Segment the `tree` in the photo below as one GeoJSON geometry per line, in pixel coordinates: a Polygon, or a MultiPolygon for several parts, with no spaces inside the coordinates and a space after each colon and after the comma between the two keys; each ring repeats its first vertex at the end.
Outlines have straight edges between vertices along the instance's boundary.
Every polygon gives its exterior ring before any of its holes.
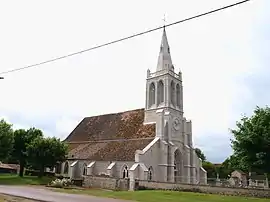
{"type": "Polygon", "coordinates": [[[236,129],[231,130],[234,137],[232,141],[232,147],[234,151],[234,154],[237,158],[238,164],[242,165],[244,169],[251,171],[261,172],[267,174],[265,173],[270,173],[270,109],[267,105],[265,108],[256,107],[252,116],[251,117],[243,116],[240,121],[236,123],[236,129]]]}
{"type": "Polygon", "coordinates": [[[41,130],[35,128],[31,128],[28,130],[20,129],[15,131],[14,134],[14,147],[13,154],[14,158],[16,158],[20,165],[20,169],[19,176],[23,177],[24,169],[26,165],[27,161],[28,154],[27,153],[27,148],[31,143],[33,141],[37,138],[39,137],[43,137],[43,134],[41,130]]]}
{"type": "Polygon", "coordinates": [[[30,155],[31,163],[39,167],[40,172],[38,177],[42,177],[44,175],[44,171],[45,167],[54,167],[58,161],[64,161],[68,152],[68,147],[65,143],[60,141],[60,139],[53,138],[49,138],[37,137],[28,147],[28,154],[30,155]]]}
{"type": "Polygon", "coordinates": [[[11,153],[12,153],[13,143],[13,132],[12,125],[6,122],[2,119],[0,121],[0,160],[3,161],[7,160],[11,153]]]}
{"type": "Polygon", "coordinates": [[[210,178],[216,178],[216,169],[215,165],[210,162],[206,161],[202,163],[203,168],[207,171],[207,177],[210,178]]]}
{"type": "Polygon", "coordinates": [[[206,160],[206,157],[202,151],[198,148],[195,148],[195,151],[197,155],[202,161],[203,162],[207,161],[206,160]]]}

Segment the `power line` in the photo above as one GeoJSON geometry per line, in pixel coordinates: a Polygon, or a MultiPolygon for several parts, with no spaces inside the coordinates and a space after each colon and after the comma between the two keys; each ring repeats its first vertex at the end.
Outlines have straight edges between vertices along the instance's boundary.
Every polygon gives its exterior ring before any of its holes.
{"type": "Polygon", "coordinates": [[[126,37],[96,46],[83,50],[59,57],[31,65],[30,65],[23,67],[2,72],[0,72],[0,74],[5,74],[9,73],[26,69],[34,67],[37,67],[44,64],[53,62],[59,60],[86,52],[96,49],[106,46],[123,41],[129,39],[146,34],[150,33],[151,32],[156,31],[165,27],[169,27],[181,23],[197,18],[210,14],[223,10],[242,4],[252,0],[245,0],[233,4],[209,11],[195,16],[191,17],[178,21],[171,23],[167,25],[162,26],[152,29],[142,32],[126,37]]]}

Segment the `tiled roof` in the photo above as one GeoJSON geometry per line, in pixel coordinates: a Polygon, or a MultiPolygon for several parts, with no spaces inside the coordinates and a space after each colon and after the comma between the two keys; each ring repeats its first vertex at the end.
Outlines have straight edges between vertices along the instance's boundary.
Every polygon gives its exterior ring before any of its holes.
{"type": "Polygon", "coordinates": [[[136,149],[142,149],[150,143],[155,138],[155,124],[143,125],[144,117],[144,108],[135,110],[118,113],[84,118],[65,140],[69,145],[70,152],[69,153],[69,158],[96,160],[107,160],[111,161],[115,160],[124,161],[134,161],[135,153],[136,149]]]}
{"type": "MultiPolygon", "coordinates": [[[[72,159],[87,159],[101,161],[134,161],[135,159],[135,151],[138,149],[142,150],[142,149],[150,143],[153,139],[154,138],[151,138],[147,139],[132,139],[121,141],[122,140],[117,141],[113,141],[107,140],[99,142],[93,142],[85,144],[82,144],[73,149],[69,152],[69,158],[72,159]]],[[[72,143],[69,144],[72,146],[72,143]]]]}

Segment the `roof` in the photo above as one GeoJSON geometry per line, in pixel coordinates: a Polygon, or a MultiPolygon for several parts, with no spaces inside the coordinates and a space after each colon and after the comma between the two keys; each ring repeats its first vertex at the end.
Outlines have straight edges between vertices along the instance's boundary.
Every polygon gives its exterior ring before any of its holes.
{"type": "Polygon", "coordinates": [[[0,163],[0,168],[5,169],[13,170],[17,170],[18,169],[18,165],[16,164],[8,164],[0,163]]]}
{"type": "Polygon", "coordinates": [[[173,68],[172,60],[171,57],[170,52],[170,48],[169,46],[167,37],[165,28],[164,26],[163,32],[161,44],[160,49],[158,60],[157,69],[157,71],[166,70],[172,70],[173,68]]]}
{"type": "Polygon", "coordinates": [[[242,175],[246,175],[246,173],[241,170],[236,170],[232,172],[237,172],[242,175]]]}
{"type": "Polygon", "coordinates": [[[144,109],[136,109],[136,110],[90,117],[85,117],[64,141],[69,144],[70,151],[68,157],[70,159],[82,159],[112,161],[134,161],[135,155],[135,151],[138,149],[142,149],[148,145],[155,137],[155,124],[149,124],[145,125],[143,124],[144,118],[144,109]]]}
{"type": "MultiPolygon", "coordinates": [[[[150,143],[153,139],[149,138],[150,139],[139,139],[135,140],[133,139],[129,140],[109,141],[109,140],[98,142],[94,142],[82,144],[73,149],[69,152],[69,158],[72,159],[87,159],[103,161],[134,161],[135,155],[135,151],[139,149],[141,150],[150,143]]],[[[71,147],[74,144],[70,143],[71,147]]]]}

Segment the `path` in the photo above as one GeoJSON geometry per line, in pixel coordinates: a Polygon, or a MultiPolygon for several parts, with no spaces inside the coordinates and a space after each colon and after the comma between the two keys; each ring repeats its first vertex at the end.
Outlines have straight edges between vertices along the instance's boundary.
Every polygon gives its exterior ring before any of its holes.
{"type": "Polygon", "coordinates": [[[36,200],[44,202],[73,202],[77,201],[84,202],[128,202],[123,200],[117,199],[101,198],[93,196],[83,195],[72,194],[62,193],[52,191],[45,188],[26,187],[24,186],[4,186],[0,185],[0,193],[10,195],[27,198],[36,200]]]}

